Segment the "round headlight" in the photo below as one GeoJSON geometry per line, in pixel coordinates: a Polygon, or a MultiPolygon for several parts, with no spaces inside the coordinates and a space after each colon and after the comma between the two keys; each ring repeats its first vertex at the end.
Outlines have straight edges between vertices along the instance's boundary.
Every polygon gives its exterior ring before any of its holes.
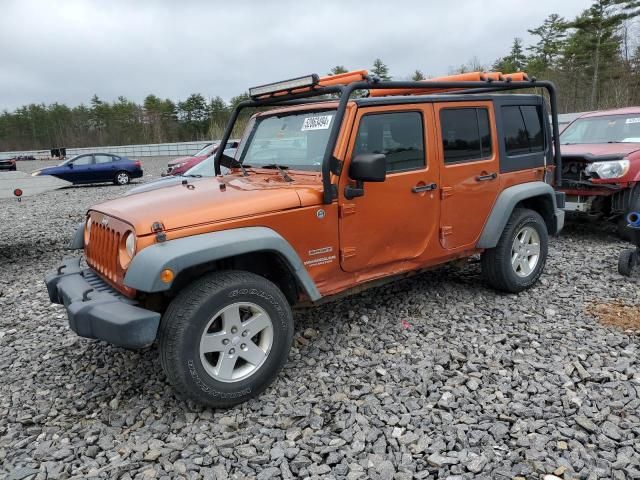
{"type": "Polygon", "coordinates": [[[133,257],[135,253],[135,235],[131,232],[130,231],[127,235],[125,242],[125,247],[127,255],[128,253],[129,258],[133,258],[133,257]]]}

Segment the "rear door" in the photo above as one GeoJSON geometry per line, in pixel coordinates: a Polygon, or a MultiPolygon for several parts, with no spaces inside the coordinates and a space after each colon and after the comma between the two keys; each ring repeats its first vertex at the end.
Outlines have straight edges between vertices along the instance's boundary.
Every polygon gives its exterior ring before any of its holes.
{"type": "Polygon", "coordinates": [[[114,157],[110,155],[102,154],[94,154],[93,179],[95,181],[112,181],[115,176],[117,165],[114,161],[114,157]]]}
{"type": "Polygon", "coordinates": [[[438,125],[441,194],[440,243],[444,249],[455,249],[474,246],[479,237],[499,191],[499,159],[493,106],[491,101],[440,103],[435,105],[435,113],[438,125]]]}
{"type": "Polygon", "coordinates": [[[358,111],[351,136],[351,143],[347,153],[347,159],[363,153],[385,153],[387,166],[386,181],[378,183],[368,182],[364,184],[364,196],[351,199],[344,198],[344,188],[350,181],[348,177],[348,161],[345,166],[347,172],[342,176],[340,186],[340,258],[343,271],[356,272],[387,265],[391,268],[396,264],[423,256],[437,234],[439,212],[437,191],[438,171],[433,139],[435,135],[432,122],[433,110],[430,104],[362,108],[358,111]]]}

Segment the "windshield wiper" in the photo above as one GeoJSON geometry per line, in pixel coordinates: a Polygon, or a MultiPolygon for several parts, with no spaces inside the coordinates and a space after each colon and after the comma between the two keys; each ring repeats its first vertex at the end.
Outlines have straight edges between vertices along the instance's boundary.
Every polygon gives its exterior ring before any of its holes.
{"type": "MultiPolygon", "coordinates": [[[[233,157],[231,157],[223,153],[221,160],[221,165],[222,165],[228,168],[232,168],[232,166],[236,166],[240,168],[244,177],[249,176],[248,172],[242,162],[233,157]]],[[[251,168],[251,165],[247,165],[245,166],[251,168]]]]}
{"type": "Polygon", "coordinates": [[[180,176],[192,178],[202,178],[202,175],[200,174],[184,174],[180,176]]]}
{"type": "Polygon", "coordinates": [[[285,169],[290,167],[286,166],[281,166],[277,164],[274,163],[270,164],[262,165],[261,168],[270,169],[277,169],[282,176],[284,180],[288,182],[292,182],[293,180],[287,173],[285,169]]]}

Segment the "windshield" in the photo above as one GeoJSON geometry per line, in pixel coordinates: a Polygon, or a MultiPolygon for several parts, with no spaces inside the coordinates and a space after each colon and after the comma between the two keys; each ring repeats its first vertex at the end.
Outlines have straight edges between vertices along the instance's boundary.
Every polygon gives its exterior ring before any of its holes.
{"type": "MultiPolygon", "coordinates": [[[[211,177],[215,176],[214,167],[214,156],[211,156],[189,169],[184,173],[184,176],[194,176],[211,177]]],[[[224,150],[224,154],[230,157],[235,157],[236,151],[235,147],[224,150]]],[[[221,172],[224,176],[229,173],[229,169],[221,165],[221,172]]]]}
{"type": "Polygon", "coordinates": [[[195,156],[201,156],[210,155],[215,145],[213,144],[209,144],[194,155],[195,156]]]}
{"type": "Polygon", "coordinates": [[[246,141],[242,145],[239,160],[245,164],[254,167],[276,164],[283,167],[302,170],[320,171],[330,132],[330,128],[336,112],[335,110],[297,112],[290,114],[257,117],[250,131],[246,141]]]}
{"type": "Polygon", "coordinates": [[[566,128],[561,135],[561,144],[586,144],[609,143],[640,143],[640,114],[630,115],[615,115],[578,119],[566,128]]]}

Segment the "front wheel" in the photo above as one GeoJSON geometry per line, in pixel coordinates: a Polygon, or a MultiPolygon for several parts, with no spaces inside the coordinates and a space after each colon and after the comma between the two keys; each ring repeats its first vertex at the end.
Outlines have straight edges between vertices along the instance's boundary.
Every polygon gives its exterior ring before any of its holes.
{"type": "Polygon", "coordinates": [[[126,185],[130,183],[130,176],[128,172],[124,171],[119,171],[116,175],[114,179],[114,183],[118,185],[126,185]]]}
{"type": "Polygon", "coordinates": [[[294,329],[291,309],[284,295],[273,283],[262,277],[248,272],[234,271],[224,271],[211,274],[197,280],[183,290],[172,302],[162,319],[159,336],[161,363],[169,381],[177,391],[202,404],[216,408],[235,405],[258,395],[270,385],[286,362],[292,341],[294,329]]]}
{"type": "Polygon", "coordinates": [[[504,229],[496,247],[486,250],[481,257],[482,272],[488,284],[495,289],[512,293],[516,293],[531,287],[539,278],[544,268],[548,251],[548,234],[545,222],[539,214],[532,210],[519,208],[514,210],[504,229]]]}

